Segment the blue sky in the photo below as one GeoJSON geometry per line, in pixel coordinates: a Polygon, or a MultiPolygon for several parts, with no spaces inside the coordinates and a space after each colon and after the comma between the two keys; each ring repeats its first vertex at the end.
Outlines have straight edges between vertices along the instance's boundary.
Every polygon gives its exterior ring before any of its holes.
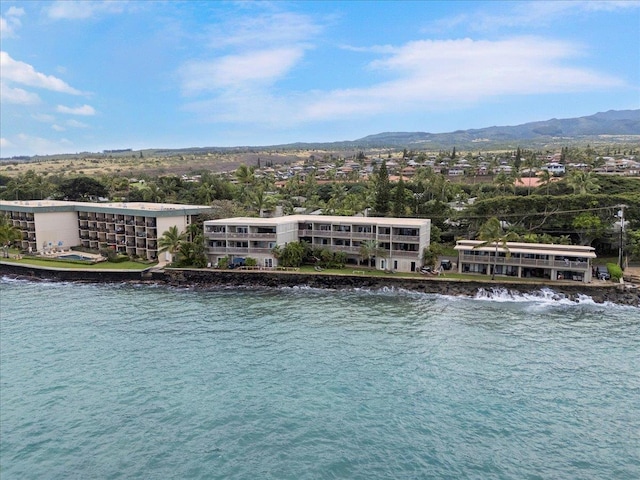
{"type": "Polygon", "coordinates": [[[206,146],[235,146],[351,140],[386,131],[444,132],[495,125],[514,125],[530,121],[589,115],[599,111],[640,108],[640,1],[469,2],[365,1],[242,2],[112,1],[51,2],[2,0],[0,9],[1,49],[0,156],[69,153],[124,148],[172,148],[206,146]]]}

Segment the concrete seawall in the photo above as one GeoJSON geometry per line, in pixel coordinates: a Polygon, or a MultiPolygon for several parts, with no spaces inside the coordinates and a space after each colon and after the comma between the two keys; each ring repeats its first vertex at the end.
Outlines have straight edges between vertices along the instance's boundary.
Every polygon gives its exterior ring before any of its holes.
{"type": "Polygon", "coordinates": [[[326,289],[343,289],[360,288],[375,289],[390,288],[436,294],[473,297],[482,292],[501,290],[522,294],[537,293],[544,288],[550,289],[557,294],[575,301],[585,294],[598,303],[609,302],[640,307],[640,289],[629,286],[613,284],[557,284],[505,282],[498,279],[494,282],[453,279],[439,277],[419,278],[408,278],[392,275],[382,277],[353,274],[337,275],[333,274],[265,271],[234,271],[202,269],[171,269],[138,271],[122,270],[56,269],[0,262],[0,274],[33,279],[47,279],[59,281],[159,283],[175,286],[186,286],[206,289],[236,286],[254,288],[265,287],[270,288],[303,286],[326,289]]]}

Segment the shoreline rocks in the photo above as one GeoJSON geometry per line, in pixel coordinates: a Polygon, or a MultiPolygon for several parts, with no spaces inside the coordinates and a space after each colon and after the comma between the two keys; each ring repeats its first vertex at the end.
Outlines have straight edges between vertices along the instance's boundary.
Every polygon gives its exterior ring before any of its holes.
{"type": "Polygon", "coordinates": [[[493,282],[469,280],[449,279],[445,277],[411,278],[390,275],[385,277],[350,274],[339,275],[333,274],[268,271],[235,271],[200,269],[174,269],[134,271],[126,270],[107,270],[55,269],[3,262],[0,266],[0,273],[20,278],[105,283],[123,282],[164,284],[174,286],[206,289],[236,287],[259,288],[304,287],[324,289],[379,289],[390,288],[425,293],[467,297],[513,295],[555,296],[577,302],[586,295],[597,303],[612,303],[640,307],[640,289],[635,285],[607,284],[603,285],[554,283],[554,284],[514,282],[498,280],[493,282]]]}

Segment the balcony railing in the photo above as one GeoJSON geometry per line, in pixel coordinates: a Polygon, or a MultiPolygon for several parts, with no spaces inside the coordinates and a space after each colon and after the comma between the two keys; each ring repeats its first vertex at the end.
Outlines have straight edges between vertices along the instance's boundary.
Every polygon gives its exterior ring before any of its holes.
{"type": "Polygon", "coordinates": [[[494,263],[494,256],[484,255],[461,255],[461,261],[465,262],[493,265],[495,263],[498,265],[536,267],[581,270],[587,271],[590,267],[589,262],[578,261],[551,260],[526,258],[520,257],[498,257],[494,263]]]}
{"type": "Polygon", "coordinates": [[[237,247],[216,247],[208,246],[208,250],[210,254],[234,254],[250,256],[252,254],[270,254],[273,249],[265,248],[237,247]]]}

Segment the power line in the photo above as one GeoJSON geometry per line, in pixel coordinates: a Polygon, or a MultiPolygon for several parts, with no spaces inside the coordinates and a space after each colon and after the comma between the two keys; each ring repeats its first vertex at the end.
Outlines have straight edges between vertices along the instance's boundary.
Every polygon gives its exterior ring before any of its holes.
{"type": "MultiPolygon", "coordinates": [[[[515,213],[508,213],[496,215],[497,214],[489,215],[461,215],[461,219],[486,219],[494,217],[498,217],[502,218],[509,217],[522,217],[545,216],[559,215],[564,214],[589,212],[591,211],[610,210],[619,208],[619,204],[606,207],[598,207],[583,209],[566,210],[546,212],[537,212],[515,213]]],[[[435,218],[439,219],[442,218],[446,219],[451,218],[455,218],[455,214],[451,215],[432,215],[427,218],[435,218]]]]}

